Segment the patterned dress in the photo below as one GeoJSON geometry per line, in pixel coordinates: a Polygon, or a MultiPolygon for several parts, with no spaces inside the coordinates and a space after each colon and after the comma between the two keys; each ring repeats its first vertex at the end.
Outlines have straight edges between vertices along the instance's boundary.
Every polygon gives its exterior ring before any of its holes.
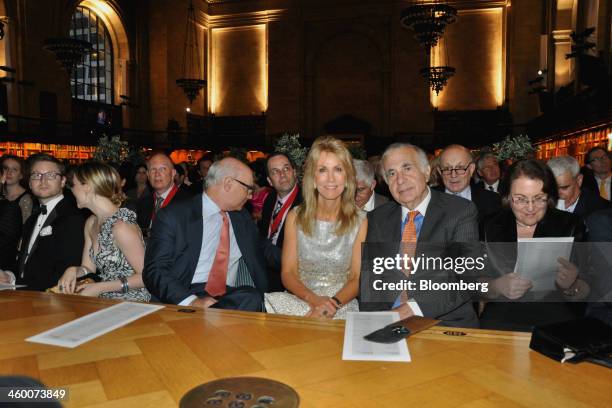
{"type": "MultiPolygon", "coordinates": [[[[336,223],[317,220],[312,236],[305,235],[298,225],[297,233],[298,271],[300,279],[305,286],[319,296],[334,296],[346,283],[350,272],[353,246],[365,213],[361,212],[358,222],[351,230],[344,234],[339,236],[335,234],[336,223]]],[[[265,293],[265,305],[267,313],[304,316],[310,309],[308,303],[288,292],[265,293]]],[[[334,316],[334,319],[345,319],[347,311],[358,311],[358,302],[354,299],[347,304],[342,306],[334,316]]]]}
{"type": "MultiPolygon", "coordinates": [[[[117,280],[122,276],[129,277],[133,275],[134,271],[124,255],[114,243],[112,229],[115,223],[120,220],[126,223],[137,225],[136,215],[133,211],[126,208],[120,208],[117,212],[106,220],[102,225],[97,238],[99,249],[98,253],[94,254],[93,245],[90,249],[89,253],[90,257],[97,269],[97,273],[103,281],[110,281],[117,280]]],[[[130,289],[126,295],[120,292],[107,292],[100,295],[100,297],[107,298],[146,302],[150,300],[150,293],[144,288],[130,289]]]]}

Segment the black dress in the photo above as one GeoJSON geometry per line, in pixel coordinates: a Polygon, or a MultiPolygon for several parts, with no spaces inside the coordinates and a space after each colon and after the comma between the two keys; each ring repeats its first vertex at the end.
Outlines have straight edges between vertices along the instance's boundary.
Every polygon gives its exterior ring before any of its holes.
{"type": "MultiPolygon", "coordinates": [[[[563,302],[524,302],[531,295],[527,291],[521,302],[503,301],[488,302],[485,307],[480,317],[481,328],[499,330],[530,331],[534,326],[572,319],[583,315],[585,306],[581,303],[563,302]]],[[[560,237],[574,237],[575,242],[585,241],[585,227],[583,221],[578,217],[570,213],[552,208],[548,208],[544,218],[538,223],[534,232],[533,238],[560,237]]],[[[486,244],[508,242],[517,242],[516,218],[510,209],[504,209],[495,215],[486,219],[481,223],[480,230],[481,239],[486,244]]],[[[505,257],[514,259],[497,260],[499,264],[513,264],[516,260],[516,251],[512,254],[505,253],[505,257]]]]}
{"type": "Polygon", "coordinates": [[[15,271],[18,242],[22,232],[22,214],[17,200],[11,202],[4,199],[0,199],[0,269],[15,271]]]}

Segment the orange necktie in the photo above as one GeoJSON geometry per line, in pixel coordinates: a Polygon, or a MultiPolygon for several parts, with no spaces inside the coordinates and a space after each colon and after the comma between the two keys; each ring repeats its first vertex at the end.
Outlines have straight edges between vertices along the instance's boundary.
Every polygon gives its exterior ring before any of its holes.
{"type": "MultiPolygon", "coordinates": [[[[409,220],[405,223],[404,228],[402,234],[402,253],[407,255],[408,257],[412,258],[416,252],[417,234],[416,228],[415,219],[419,213],[418,211],[410,211],[407,217],[409,220]]],[[[403,290],[400,296],[400,302],[403,304],[408,301],[408,296],[407,291],[403,290]]],[[[410,277],[410,268],[403,270],[404,275],[409,279],[410,277]]]]}
{"type": "Polygon", "coordinates": [[[205,290],[210,296],[215,297],[224,295],[226,292],[226,287],[227,273],[229,261],[229,249],[230,245],[229,234],[229,220],[226,212],[220,211],[223,221],[219,242],[211,269],[208,278],[205,288],[205,290]]]}
{"type": "Polygon", "coordinates": [[[606,186],[607,183],[605,182],[608,180],[601,180],[600,183],[599,189],[600,195],[602,198],[607,200],[609,199],[608,196],[606,186]]]}

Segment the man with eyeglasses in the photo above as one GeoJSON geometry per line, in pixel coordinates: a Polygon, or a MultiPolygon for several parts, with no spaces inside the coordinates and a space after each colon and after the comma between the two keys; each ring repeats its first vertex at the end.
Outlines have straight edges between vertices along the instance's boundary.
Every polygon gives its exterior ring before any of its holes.
{"type": "Polygon", "coordinates": [[[586,169],[583,186],[596,192],[604,199],[610,201],[612,200],[612,193],[611,189],[612,179],[612,175],[610,153],[603,146],[596,146],[589,150],[585,156],[586,169]]]}
{"type": "MultiPolygon", "coordinates": [[[[258,228],[261,236],[269,240],[280,249],[282,249],[284,238],[284,223],[287,215],[292,208],[302,203],[302,198],[296,175],[295,169],[289,158],[284,153],[274,152],[267,158],[266,165],[267,179],[270,185],[274,188],[274,192],[269,194],[264,202],[262,209],[262,217],[258,224],[258,228]]],[[[280,277],[280,269],[276,270],[269,269],[269,290],[272,292],[281,292],[285,290],[280,277]]],[[[278,262],[280,265],[280,258],[278,262]]]]}
{"type": "Polygon", "coordinates": [[[30,166],[29,185],[33,195],[38,199],[40,206],[38,210],[33,212],[24,225],[21,245],[17,261],[17,272],[3,271],[0,275],[0,280],[6,282],[26,285],[25,289],[42,291],[54,286],[65,271],[71,265],[80,264],[84,242],[84,218],[72,200],[64,198],[63,191],[66,181],[64,165],[58,159],[46,154],[41,154],[30,157],[30,166]]]}
{"type": "Polygon", "coordinates": [[[583,218],[583,219],[593,212],[610,207],[610,202],[605,200],[595,193],[590,190],[581,188],[583,181],[583,176],[580,172],[580,167],[578,162],[575,158],[568,156],[559,156],[551,159],[547,162],[548,167],[552,170],[556,180],[559,199],[557,203],[557,209],[570,212],[583,218]]]}
{"type": "Polygon", "coordinates": [[[184,305],[253,311],[263,311],[263,293],[268,287],[266,265],[271,262],[274,267],[279,268],[274,262],[280,258],[279,249],[260,237],[250,215],[243,207],[252,194],[254,187],[253,173],[247,165],[233,158],[226,158],[213,164],[209,169],[203,194],[162,209],[155,218],[146,250],[143,277],[146,286],[156,300],[166,303],[184,305]]]}
{"type": "MultiPolygon", "coordinates": [[[[368,213],[368,230],[364,252],[370,261],[374,257],[392,258],[402,253],[410,257],[443,257],[451,254],[455,257],[474,256],[473,250],[478,244],[477,212],[473,203],[429,188],[428,183],[431,169],[425,152],[416,146],[403,143],[396,143],[389,146],[382,155],[383,174],[394,199],[368,213]]],[[[376,290],[373,282],[379,278],[386,283],[396,283],[406,277],[396,270],[388,270],[379,275],[374,274],[372,269],[364,265],[369,261],[364,258],[360,282],[359,307],[361,311],[395,310],[402,319],[415,315],[440,319],[443,325],[462,327],[478,327],[478,320],[470,301],[472,295],[466,291],[376,290]]],[[[420,270],[413,278],[419,287],[417,280],[430,280],[448,283],[462,278],[469,279],[466,273],[463,277],[453,271],[431,270],[420,270]]]]}
{"type": "Polygon", "coordinates": [[[165,207],[172,202],[176,202],[190,198],[191,194],[184,189],[180,189],[174,182],[176,171],[172,160],[166,155],[162,153],[157,153],[150,157],[147,163],[147,173],[148,179],[153,191],[153,195],[146,195],[141,198],[137,204],[137,209],[138,223],[146,237],[157,212],[161,209],[165,207]]]}
{"type": "Polygon", "coordinates": [[[501,209],[501,199],[499,195],[494,192],[472,186],[472,177],[476,167],[471,153],[466,147],[459,145],[450,145],[443,150],[440,157],[440,165],[438,169],[443,181],[444,186],[437,187],[441,191],[455,195],[474,202],[478,211],[478,219],[480,221],[489,215],[495,213],[501,209]]]}

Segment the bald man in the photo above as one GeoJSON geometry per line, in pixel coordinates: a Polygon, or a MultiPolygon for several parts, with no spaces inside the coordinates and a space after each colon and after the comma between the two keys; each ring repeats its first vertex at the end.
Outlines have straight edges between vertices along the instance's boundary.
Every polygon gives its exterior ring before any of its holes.
{"type": "Polygon", "coordinates": [[[173,163],[169,156],[162,153],[157,153],[150,157],[146,164],[148,179],[153,191],[152,195],[144,195],[138,202],[136,208],[138,223],[142,230],[145,236],[147,236],[157,212],[162,208],[166,207],[172,202],[176,202],[190,198],[191,194],[183,189],[178,188],[174,182],[176,171],[173,163]]]}
{"type": "Polygon", "coordinates": [[[441,191],[458,196],[473,202],[476,206],[478,211],[478,220],[480,221],[489,215],[495,213],[501,209],[501,200],[499,195],[490,191],[474,187],[471,182],[476,167],[470,150],[463,146],[459,145],[450,145],[444,149],[440,156],[440,163],[438,171],[443,181],[443,185],[438,188],[441,191]]]}
{"type": "Polygon", "coordinates": [[[146,250],[143,280],[147,288],[158,301],[178,305],[254,311],[263,311],[263,294],[268,288],[267,267],[281,268],[277,263],[280,258],[280,249],[261,237],[249,214],[243,207],[247,200],[252,197],[254,186],[253,174],[249,167],[234,158],[226,158],[211,165],[206,178],[204,192],[190,199],[160,210],[155,218],[146,250]]]}

